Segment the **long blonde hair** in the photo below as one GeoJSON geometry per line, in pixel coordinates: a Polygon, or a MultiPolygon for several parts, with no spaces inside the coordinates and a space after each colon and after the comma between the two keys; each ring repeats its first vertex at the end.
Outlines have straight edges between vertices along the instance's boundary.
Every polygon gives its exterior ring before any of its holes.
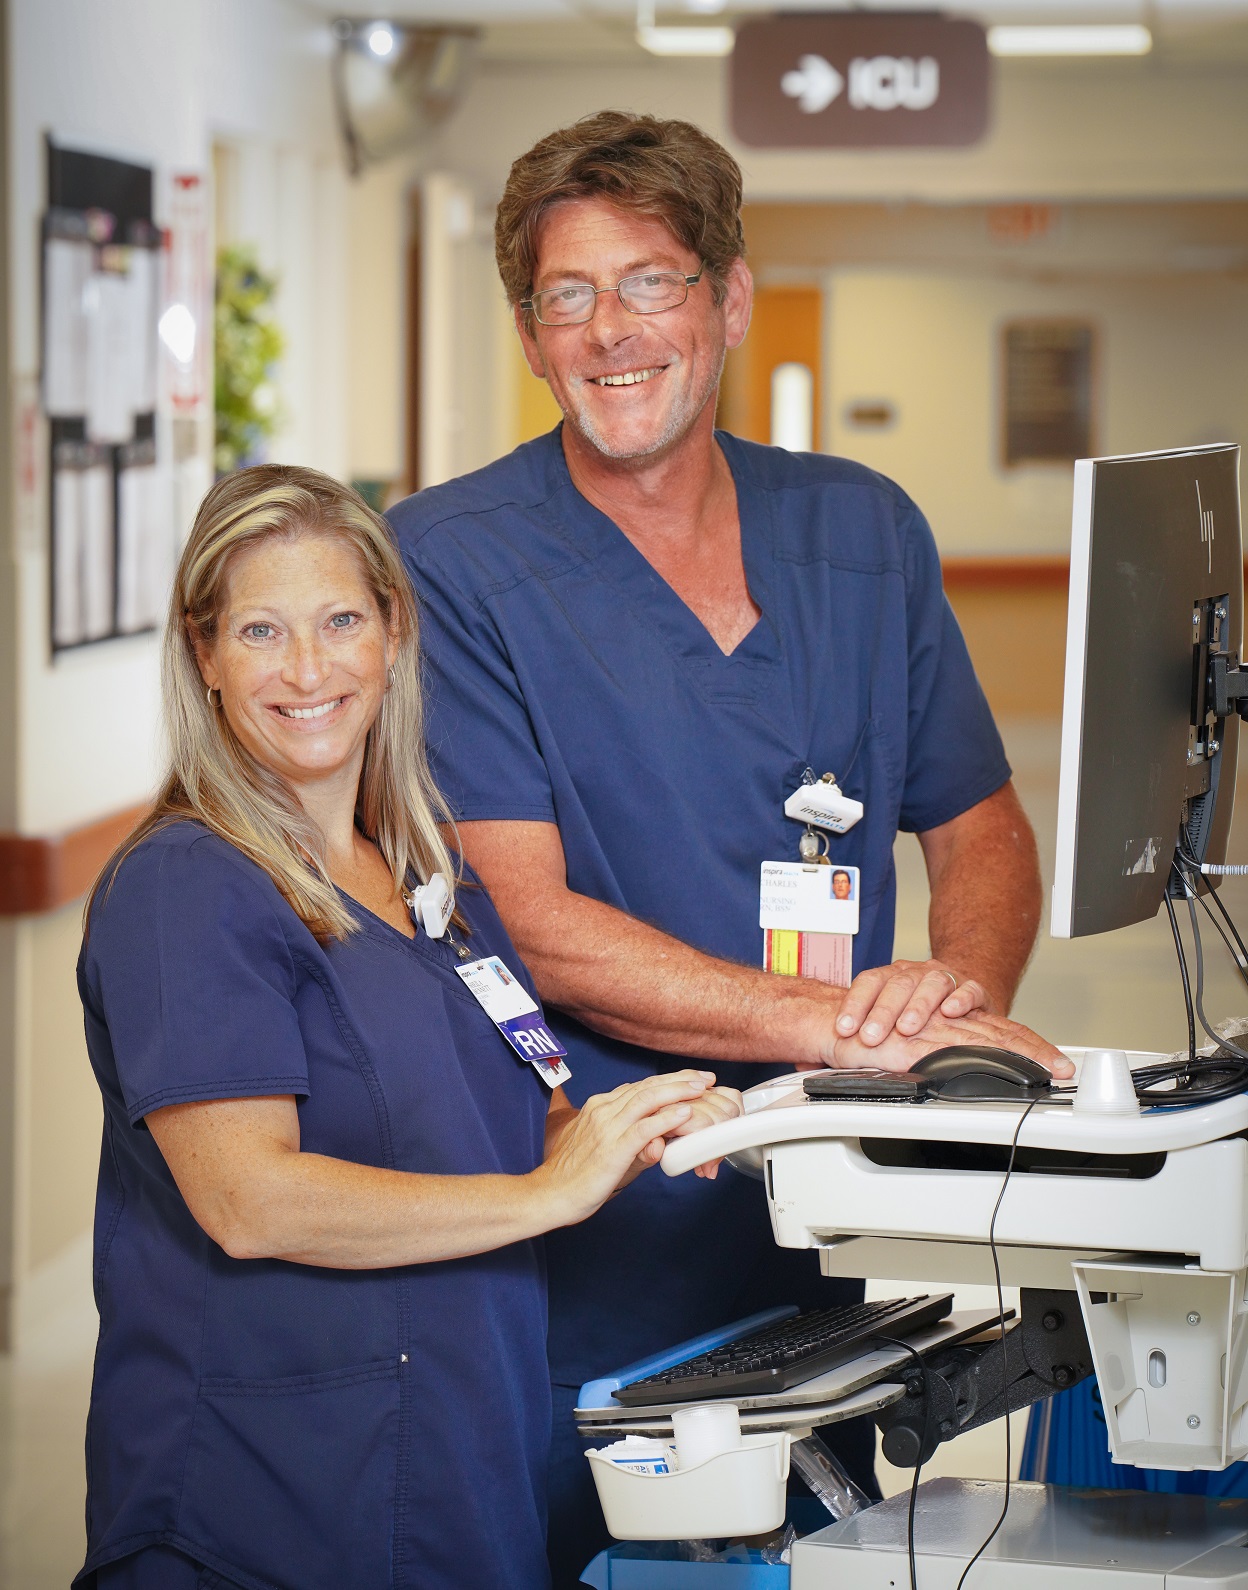
{"type": "Polygon", "coordinates": [[[345,939],[357,925],[331,882],[323,861],[323,837],[287,782],[247,753],[207,690],[196,659],[195,642],[209,646],[216,640],[231,556],[272,536],[327,534],[343,539],[355,551],[383,619],[398,644],[389,688],[367,736],[357,804],[357,822],[375,843],[400,887],[413,872],[423,881],[440,872],[453,894],[458,872],[438,824],[450,822],[450,814],[432,779],[425,753],[416,602],[390,528],[355,492],[318,471],[290,465],[260,465],[230,474],[214,484],[201,503],[177,569],[162,645],[162,696],[170,765],[152,807],[102,870],[87,903],[87,919],[99,888],[110,882],[121,862],[147,835],[173,821],[194,818],[262,868],[318,940],[345,939]]]}

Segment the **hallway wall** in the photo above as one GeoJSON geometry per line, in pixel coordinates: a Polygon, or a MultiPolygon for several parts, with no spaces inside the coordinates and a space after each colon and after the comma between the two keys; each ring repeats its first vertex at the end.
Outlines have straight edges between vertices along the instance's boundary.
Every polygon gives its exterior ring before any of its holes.
{"type": "MultiPolygon", "coordinates": [[[[4,430],[8,448],[21,441],[21,468],[5,471],[4,533],[0,538],[0,612],[13,615],[0,634],[0,835],[53,836],[144,801],[158,766],[156,639],[137,635],[50,657],[47,617],[47,443],[42,421],[33,411],[39,371],[39,225],[44,206],[44,138],[155,166],[157,220],[167,220],[173,172],[209,173],[212,142],[224,139],[238,155],[237,237],[255,243],[283,276],[277,311],[289,334],[289,351],[283,372],[292,423],[273,451],[280,457],[346,472],[347,257],[343,219],[345,188],[331,103],[324,27],[291,0],[7,0],[3,15],[6,54],[4,194],[8,280],[0,310],[9,349],[3,390],[16,406],[4,430]]],[[[40,1294],[39,1280],[89,1227],[99,1140],[99,1100],[86,1063],[74,978],[80,901],[48,914],[0,921],[0,1062],[0,1346],[40,1328],[26,1303],[40,1294]]],[[[190,427],[180,430],[180,510],[187,516],[210,479],[211,392],[190,427]]],[[[168,396],[159,405],[158,434],[166,459],[173,451],[168,396]]]]}
{"type": "Polygon", "coordinates": [[[1090,322],[1096,338],[1093,383],[1093,451],[1103,455],[1248,437],[1248,281],[1223,277],[1111,278],[1007,281],[983,276],[860,268],[831,273],[826,286],[827,390],[824,450],[851,456],[893,478],[921,504],[945,556],[1065,554],[1070,538],[1071,470],[1068,462],[1006,466],[1002,458],[1002,337],[1006,322],[1031,318],[1090,322]],[[888,426],[864,428],[851,420],[855,405],[890,405],[897,418],[888,426]]]}

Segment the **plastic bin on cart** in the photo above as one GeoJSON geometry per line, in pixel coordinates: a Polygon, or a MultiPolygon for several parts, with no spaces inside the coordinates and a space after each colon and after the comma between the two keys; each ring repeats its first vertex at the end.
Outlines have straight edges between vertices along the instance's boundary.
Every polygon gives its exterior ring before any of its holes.
{"type": "Polygon", "coordinates": [[[588,1456],[608,1530],[619,1540],[666,1540],[748,1536],[768,1533],[784,1523],[790,1440],[788,1433],[764,1433],[743,1436],[741,1446],[667,1474],[645,1474],[631,1471],[592,1451],[588,1456]]]}

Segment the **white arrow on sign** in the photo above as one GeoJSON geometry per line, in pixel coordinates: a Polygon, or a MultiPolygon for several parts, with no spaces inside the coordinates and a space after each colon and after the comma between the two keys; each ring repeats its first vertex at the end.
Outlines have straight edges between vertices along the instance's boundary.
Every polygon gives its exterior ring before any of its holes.
{"type": "Polygon", "coordinates": [[[798,69],[786,72],[781,81],[781,89],[786,96],[796,99],[802,112],[814,114],[826,109],[844,89],[845,80],[833,65],[820,55],[806,54],[799,58],[798,69]]]}

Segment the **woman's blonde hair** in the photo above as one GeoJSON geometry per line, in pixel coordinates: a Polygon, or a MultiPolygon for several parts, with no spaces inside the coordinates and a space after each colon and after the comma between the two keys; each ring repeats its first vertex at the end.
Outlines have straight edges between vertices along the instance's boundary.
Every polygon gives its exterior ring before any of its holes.
{"type": "Polygon", "coordinates": [[[292,908],[321,942],[347,937],[357,925],[324,868],[322,835],[286,782],[247,753],[206,688],[194,646],[214,644],[225,599],[231,557],[273,536],[332,535],[351,546],[397,649],[388,690],[367,737],[357,803],[357,822],[376,845],[400,887],[413,872],[423,881],[440,872],[452,893],[458,872],[439,827],[451,817],[432,779],[425,754],[416,603],[390,527],[355,492],[318,471],[289,465],[262,465],[234,472],[216,483],[202,501],[177,569],[163,640],[161,686],[170,765],[152,808],[103,869],[86,908],[132,850],[153,831],[175,820],[196,819],[265,870],[292,908]]]}

